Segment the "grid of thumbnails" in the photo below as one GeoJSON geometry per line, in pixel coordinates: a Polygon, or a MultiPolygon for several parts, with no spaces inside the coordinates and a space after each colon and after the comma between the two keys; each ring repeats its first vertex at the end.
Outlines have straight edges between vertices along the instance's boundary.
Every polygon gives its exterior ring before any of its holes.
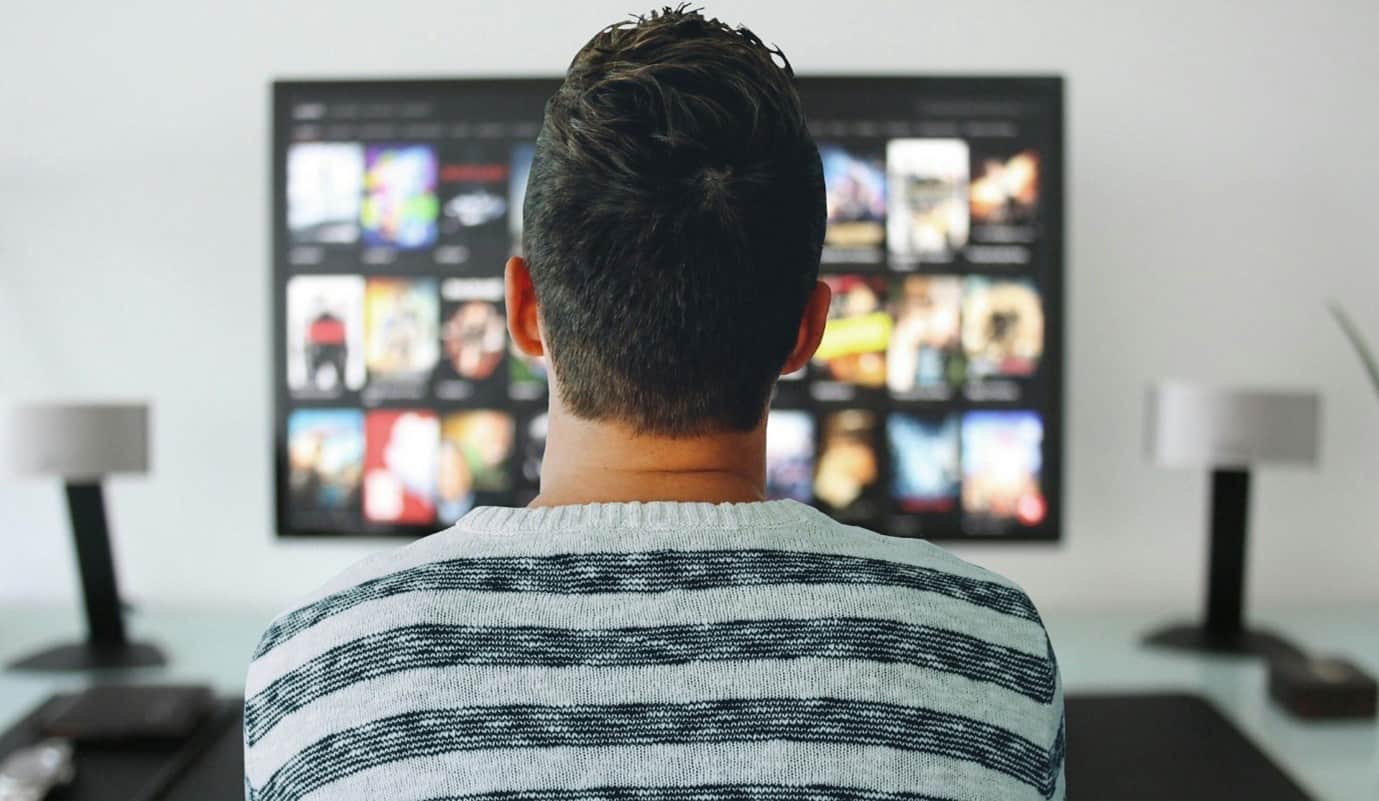
{"type": "MultiPolygon", "coordinates": [[[[445,527],[477,505],[523,505],[537,495],[547,428],[546,366],[511,347],[505,326],[502,279],[504,259],[520,251],[523,202],[536,124],[397,120],[402,105],[373,104],[370,118],[355,103],[293,105],[280,170],[283,198],[277,245],[281,368],[278,391],[280,525],[285,533],[419,534],[445,527]]],[[[821,275],[834,291],[826,334],[810,366],[779,381],[767,422],[768,495],[812,504],[838,519],[895,535],[942,538],[1029,535],[1048,523],[1046,311],[1047,257],[1041,175],[1043,141],[1014,124],[968,136],[958,123],[936,137],[930,128],[892,123],[885,134],[857,121],[823,121],[814,125],[826,180],[828,221],[821,275]]]]}

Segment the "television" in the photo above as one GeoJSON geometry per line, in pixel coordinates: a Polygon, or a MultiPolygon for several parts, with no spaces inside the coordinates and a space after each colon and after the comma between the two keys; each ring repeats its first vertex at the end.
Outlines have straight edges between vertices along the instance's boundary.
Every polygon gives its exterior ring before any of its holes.
{"type": "MultiPolygon", "coordinates": [[[[808,368],[779,380],[767,422],[768,495],[813,504],[837,519],[896,536],[946,540],[1056,540],[1061,534],[1063,327],[1063,89],[1060,77],[848,77],[801,77],[799,88],[821,156],[829,211],[820,275],[834,289],[830,319],[821,347],[808,368]]],[[[281,535],[420,536],[446,527],[475,505],[523,505],[536,496],[546,433],[546,366],[514,351],[505,331],[502,282],[504,260],[520,251],[523,196],[545,101],[560,83],[555,79],[279,81],[273,85],[272,212],[274,446],[277,530],[281,535]]]]}

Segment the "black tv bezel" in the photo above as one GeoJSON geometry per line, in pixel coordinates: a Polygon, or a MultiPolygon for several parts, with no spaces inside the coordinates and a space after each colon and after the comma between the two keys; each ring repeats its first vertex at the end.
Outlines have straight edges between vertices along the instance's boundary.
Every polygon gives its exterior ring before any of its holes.
{"type": "MultiPolygon", "coordinates": [[[[1067,371],[1066,316],[1065,92],[1063,76],[1048,74],[932,75],[860,74],[798,75],[801,93],[807,98],[811,91],[900,86],[928,98],[980,99],[984,97],[1030,97],[1048,105],[1052,119],[1047,151],[1042,153],[1041,186],[1043,222],[1050,268],[1040,288],[1046,306],[1044,359],[1040,368],[1046,371],[1048,410],[1042,413],[1045,446],[1042,469],[1049,509],[1045,524],[1036,529],[1016,528],[995,536],[930,536],[925,539],[952,544],[1060,543],[1064,535],[1065,473],[1064,449],[1065,376],[1067,371]]],[[[272,82],[271,150],[270,291],[273,315],[270,362],[272,366],[272,461],[275,536],[285,539],[376,540],[390,541],[422,537],[440,530],[434,525],[399,525],[385,533],[352,533],[290,526],[287,486],[287,444],[284,428],[291,395],[281,378],[286,372],[286,293],[279,290],[286,275],[278,257],[286,240],[286,154],[291,104],[301,100],[344,96],[355,98],[372,95],[429,94],[446,91],[487,91],[513,89],[550,95],[560,84],[559,77],[490,77],[375,79],[363,78],[311,79],[280,79],[272,82]]]]}

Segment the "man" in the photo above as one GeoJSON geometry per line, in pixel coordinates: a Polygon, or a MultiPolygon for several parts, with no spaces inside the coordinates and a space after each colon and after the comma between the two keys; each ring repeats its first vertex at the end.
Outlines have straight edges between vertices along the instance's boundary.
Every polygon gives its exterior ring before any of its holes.
{"type": "Polygon", "coordinates": [[[549,359],[552,393],[541,493],[528,509],[475,508],[450,530],[361,563],[271,625],[247,677],[247,786],[256,801],[319,799],[522,801],[787,801],[913,801],[1063,798],[1062,696],[1053,654],[1035,609],[1018,587],[924,542],[889,538],[842,525],[800,503],[764,500],[765,412],[775,379],[807,364],[824,331],[830,292],[817,278],[826,209],[820,164],[784,56],[751,34],[683,10],[667,10],[600,32],[578,53],[544,117],[525,202],[525,254],[506,265],[509,334],[524,353],[549,359]]]}

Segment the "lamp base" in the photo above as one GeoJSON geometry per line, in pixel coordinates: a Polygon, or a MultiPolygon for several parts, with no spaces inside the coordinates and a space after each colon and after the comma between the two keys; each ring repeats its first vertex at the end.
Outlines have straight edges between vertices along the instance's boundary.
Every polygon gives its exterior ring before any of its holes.
{"type": "Polygon", "coordinates": [[[74,643],[52,647],[10,663],[7,667],[12,670],[42,672],[77,671],[155,667],[166,664],[166,659],[160,650],[151,645],[143,643],[130,643],[114,646],[102,646],[90,643],[74,643]]]}
{"type": "Polygon", "coordinates": [[[1296,646],[1279,636],[1268,631],[1248,630],[1226,633],[1218,633],[1196,624],[1179,624],[1165,627],[1151,632],[1144,637],[1144,643],[1149,646],[1224,655],[1251,656],[1262,656],[1271,660],[1277,658],[1300,658],[1304,653],[1296,646]]]}

